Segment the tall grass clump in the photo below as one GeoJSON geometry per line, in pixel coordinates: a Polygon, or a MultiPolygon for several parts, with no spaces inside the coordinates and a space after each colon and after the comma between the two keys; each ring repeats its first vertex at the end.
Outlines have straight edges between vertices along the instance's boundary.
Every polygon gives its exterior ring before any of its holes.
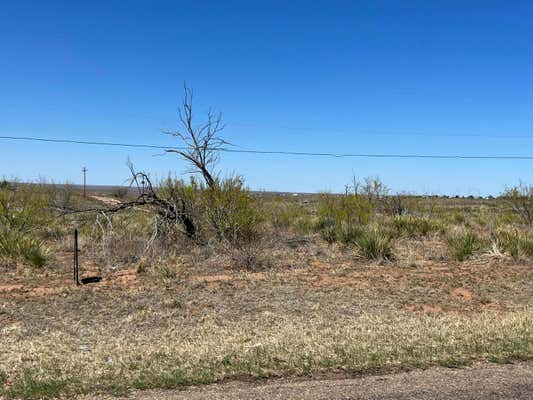
{"type": "Polygon", "coordinates": [[[361,232],[355,239],[353,243],[358,252],[367,259],[373,261],[390,261],[394,259],[394,248],[392,239],[388,234],[381,230],[373,228],[361,232]]]}
{"type": "Polygon", "coordinates": [[[7,263],[20,263],[40,267],[45,266],[47,259],[47,250],[38,236],[38,230],[46,225],[49,220],[48,208],[50,200],[49,195],[37,185],[17,183],[3,184],[0,188],[0,259],[7,263]]]}
{"type": "Polygon", "coordinates": [[[499,250],[509,254],[513,259],[517,260],[523,257],[530,258],[528,257],[533,257],[533,237],[526,232],[522,232],[518,230],[498,230],[494,236],[499,250]]]}
{"type": "Polygon", "coordinates": [[[446,231],[444,225],[427,218],[408,216],[396,216],[390,220],[389,225],[392,234],[397,237],[407,237],[411,238],[420,237],[425,237],[433,233],[446,231]]]}
{"type": "Polygon", "coordinates": [[[482,248],[483,242],[475,233],[471,232],[464,232],[462,233],[455,233],[448,237],[447,241],[448,247],[451,257],[455,260],[459,261],[463,261],[471,257],[474,253],[482,248]]]}

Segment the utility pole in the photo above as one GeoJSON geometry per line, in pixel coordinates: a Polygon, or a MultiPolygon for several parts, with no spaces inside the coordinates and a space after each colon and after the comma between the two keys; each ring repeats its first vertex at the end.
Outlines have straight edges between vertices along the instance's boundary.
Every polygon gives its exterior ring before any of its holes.
{"type": "Polygon", "coordinates": [[[85,166],[82,168],[83,176],[83,197],[86,198],[86,174],[88,170],[85,166]]]}

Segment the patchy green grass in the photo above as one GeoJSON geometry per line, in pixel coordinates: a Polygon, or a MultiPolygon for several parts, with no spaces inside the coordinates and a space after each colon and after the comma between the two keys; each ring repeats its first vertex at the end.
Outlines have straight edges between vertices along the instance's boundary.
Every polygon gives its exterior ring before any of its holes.
{"type": "Polygon", "coordinates": [[[531,358],[533,354],[533,318],[530,309],[508,313],[487,312],[472,316],[450,315],[436,316],[401,313],[343,318],[333,323],[319,314],[306,318],[290,319],[279,316],[262,317],[256,323],[237,321],[230,321],[220,324],[210,319],[193,328],[181,328],[173,326],[140,332],[132,327],[142,311],[134,313],[119,335],[109,336],[104,326],[96,327],[79,336],[72,332],[50,331],[31,338],[8,336],[2,343],[2,362],[0,366],[11,382],[11,386],[0,389],[0,394],[7,397],[44,398],[88,392],[124,392],[129,389],[170,388],[188,384],[207,383],[238,376],[265,377],[282,374],[304,374],[325,370],[361,371],[400,366],[461,365],[476,360],[506,361],[531,358]],[[21,347],[26,349],[22,358],[19,351],[21,347]]]}
{"type": "MultiPolygon", "coordinates": [[[[11,192],[4,191],[3,218],[9,235],[19,232],[51,252],[45,267],[24,269],[24,265],[41,265],[37,252],[15,250],[25,242],[15,239],[3,248],[17,252],[3,268],[0,289],[0,398],[63,398],[82,393],[126,394],[131,389],[168,388],[242,377],[264,377],[338,370],[363,371],[411,366],[443,365],[456,366],[479,360],[498,362],[532,358],[532,273],[533,242],[530,229],[507,217],[496,200],[406,198],[408,215],[392,216],[382,204],[384,199],[326,195],[277,199],[251,195],[237,182],[224,193],[192,199],[192,187],[172,188],[186,190],[199,225],[198,240],[186,239],[179,230],[163,225],[156,239],[152,213],[138,210],[82,219],[58,218],[39,202],[21,197],[14,209],[11,192]],[[79,227],[83,273],[103,275],[101,284],[72,288],[70,233],[75,224],[79,227]],[[504,254],[480,252],[489,236],[504,254]],[[477,251],[475,259],[455,264],[451,259],[467,260],[477,251]]],[[[90,207],[102,207],[101,199],[69,196],[60,201],[90,207]]]]}

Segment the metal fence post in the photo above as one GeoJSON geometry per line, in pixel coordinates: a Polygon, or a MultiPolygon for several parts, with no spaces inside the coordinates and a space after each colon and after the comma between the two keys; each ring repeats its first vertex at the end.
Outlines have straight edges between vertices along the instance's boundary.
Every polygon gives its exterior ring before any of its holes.
{"type": "Polygon", "coordinates": [[[73,275],[75,285],[78,286],[80,285],[79,280],[79,267],[78,252],[79,254],[78,245],[78,232],[77,227],[74,231],[74,277],[73,275]]]}

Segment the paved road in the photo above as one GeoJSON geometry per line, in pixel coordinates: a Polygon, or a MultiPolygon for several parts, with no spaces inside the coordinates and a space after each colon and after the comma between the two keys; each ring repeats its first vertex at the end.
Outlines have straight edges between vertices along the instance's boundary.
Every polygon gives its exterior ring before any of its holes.
{"type": "Polygon", "coordinates": [[[533,399],[533,361],[508,365],[488,364],[479,364],[469,368],[459,369],[434,368],[381,376],[364,376],[355,378],[328,380],[300,380],[278,379],[260,383],[233,382],[173,391],[150,391],[133,393],[128,399],[141,400],[178,400],[187,399],[196,400],[200,399],[213,400],[225,399],[246,400],[269,400],[280,399],[303,400],[372,400],[376,399],[415,400],[421,399],[448,400],[486,400],[533,399]]]}

